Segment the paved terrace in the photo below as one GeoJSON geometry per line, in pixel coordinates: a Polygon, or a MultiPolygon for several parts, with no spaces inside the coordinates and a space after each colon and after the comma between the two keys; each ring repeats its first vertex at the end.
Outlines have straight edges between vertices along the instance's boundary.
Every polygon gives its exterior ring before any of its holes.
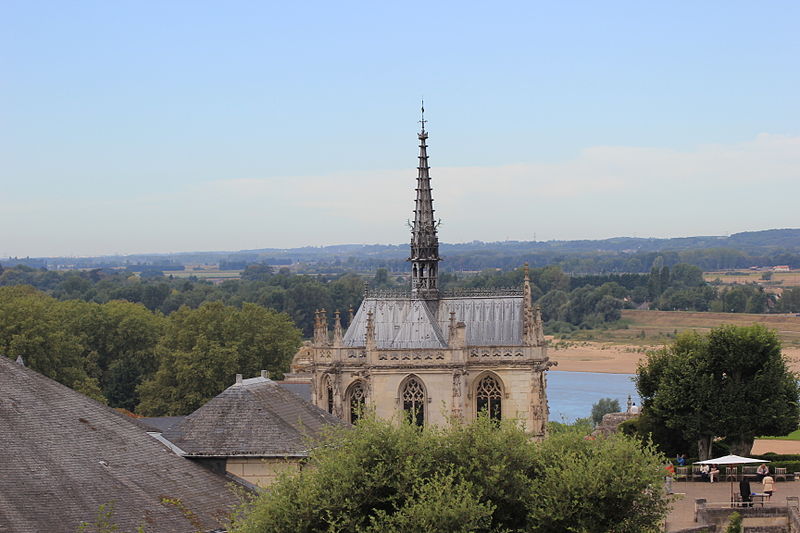
{"type": "MultiPolygon", "coordinates": [[[[700,498],[706,498],[708,507],[717,507],[730,504],[730,481],[723,481],[711,483],[699,481],[674,481],[673,488],[676,498],[667,519],[666,532],[677,531],[697,526],[694,521],[695,499],[700,498]]],[[[800,497],[800,481],[780,481],[775,484],[775,492],[770,501],[764,503],[765,507],[787,506],[786,496],[793,496],[800,497]]],[[[752,490],[760,492],[761,483],[751,482],[752,490]]],[[[734,481],[734,492],[738,492],[738,482],[734,481]]]]}

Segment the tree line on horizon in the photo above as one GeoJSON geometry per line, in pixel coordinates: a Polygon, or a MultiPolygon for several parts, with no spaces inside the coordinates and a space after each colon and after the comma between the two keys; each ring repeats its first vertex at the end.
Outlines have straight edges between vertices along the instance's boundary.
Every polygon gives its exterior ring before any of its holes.
{"type": "MultiPolygon", "coordinates": [[[[240,278],[215,285],[206,281],[100,270],[58,272],[21,266],[0,270],[0,354],[14,358],[20,356],[34,368],[64,384],[111,405],[150,415],[186,414],[229,386],[237,373],[255,375],[263,368],[280,377],[287,369],[302,339],[312,336],[315,310],[325,308],[330,321],[335,310],[341,310],[342,327],[348,327],[349,309],[357,309],[363,297],[365,280],[374,288],[404,288],[406,282],[379,268],[368,280],[358,275],[322,276],[300,275],[265,265],[249,265],[240,278]]],[[[672,267],[655,265],[649,274],[609,274],[571,277],[556,266],[529,269],[533,299],[541,308],[547,334],[564,334],[579,329],[618,327],[621,310],[646,301],[658,309],[723,310],[730,312],[800,311],[800,288],[784,290],[784,297],[776,301],[758,286],[717,287],[704,281],[699,267],[680,263],[672,267]]],[[[520,268],[509,271],[486,271],[476,275],[440,274],[444,288],[484,288],[521,287],[525,271],[520,268]]]]}
{"type": "MultiPolygon", "coordinates": [[[[60,300],[78,300],[99,303],[121,300],[143,304],[147,309],[169,315],[184,306],[197,309],[203,302],[216,301],[238,308],[248,302],[288,314],[306,337],[312,336],[315,312],[324,308],[331,320],[335,311],[340,311],[343,328],[348,325],[349,310],[357,310],[363,297],[366,283],[373,288],[405,289],[408,283],[405,277],[394,277],[386,268],[379,268],[370,276],[347,273],[332,275],[297,274],[284,267],[257,264],[246,266],[240,278],[216,284],[195,278],[175,278],[167,273],[149,272],[138,274],[126,271],[99,269],[84,271],[53,271],[22,266],[0,269],[0,286],[30,285],[60,300]]],[[[650,309],[747,313],[800,313],[800,288],[786,288],[780,298],[766,292],[759,284],[743,284],[728,286],[705,282],[701,268],[682,262],[671,266],[665,258],[657,258],[649,273],[612,273],[585,275],[570,275],[557,265],[530,268],[533,301],[541,306],[544,320],[550,333],[610,326],[619,319],[621,309],[638,307],[646,303],[650,309]]],[[[445,289],[466,288],[518,288],[522,286],[523,268],[505,271],[489,269],[479,273],[440,272],[440,286],[445,289]]]]}

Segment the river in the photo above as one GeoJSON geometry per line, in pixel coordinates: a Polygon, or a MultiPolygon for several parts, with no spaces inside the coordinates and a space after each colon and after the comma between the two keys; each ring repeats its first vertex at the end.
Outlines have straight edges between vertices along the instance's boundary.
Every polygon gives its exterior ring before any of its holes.
{"type": "Polygon", "coordinates": [[[633,374],[620,374],[558,371],[548,371],[547,376],[547,393],[550,410],[550,420],[569,423],[578,418],[590,417],[592,405],[602,398],[618,399],[622,411],[626,409],[627,396],[631,394],[632,400],[639,406],[641,402],[632,380],[633,374]]]}

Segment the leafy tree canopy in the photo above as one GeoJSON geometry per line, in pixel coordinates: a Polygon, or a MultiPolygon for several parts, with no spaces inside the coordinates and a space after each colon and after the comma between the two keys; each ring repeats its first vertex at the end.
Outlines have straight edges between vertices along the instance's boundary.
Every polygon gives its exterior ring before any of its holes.
{"type": "Polygon", "coordinates": [[[636,380],[645,412],[652,418],[681,433],[686,440],[697,441],[700,458],[709,458],[711,440],[715,437],[724,437],[729,441],[732,453],[747,455],[750,451],[754,437],[758,435],[783,435],[797,428],[800,411],[798,404],[799,389],[796,376],[788,370],[776,332],[759,325],[740,327],[728,325],[713,329],[706,336],[692,331],[681,333],[672,345],[652,354],[638,368],[636,380]]]}
{"type": "Polygon", "coordinates": [[[288,367],[302,340],[300,332],[287,315],[246,302],[240,310],[217,302],[206,302],[196,309],[183,307],[169,316],[165,333],[156,348],[161,364],[153,376],[138,388],[142,400],[136,412],[151,416],[186,414],[196,409],[232,384],[237,373],[249,376],[255,375],[262,369],[278,375],[288,367]]]}
{"type": "Polygon", "coordinates": [[[596,425],[600,424],[604,415],[611,413],[617,413],[621,410],[619,402],[617,399],[607,398],[602,398],[592,406],[591,415],[592,422],[596,425]]]}
{"type": "Polygon", "coordinates": [[[408,424],[380,421],[366,417],[353,429],[338,430],[325,445],[314,448],[309,467],[293,477],[284,477],[256,500],[246,518],[233,529],[239,533],[346,532],[420,531],[433,532],[594,532],[656,532],[667,511],[667,501],[662,486],[660,456],[651,448],[621,435],[586,441],[580,433],[568,432],[550,437],[541,443],[532,443],[521,429],[509,421],[498,425],[484,417],[469,425],[419,429],[408,424]]]}

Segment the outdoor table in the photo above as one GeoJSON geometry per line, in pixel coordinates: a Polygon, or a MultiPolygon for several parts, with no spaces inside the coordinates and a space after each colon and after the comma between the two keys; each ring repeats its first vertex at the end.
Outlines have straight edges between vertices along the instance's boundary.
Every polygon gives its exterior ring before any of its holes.
{"type": "Polygon", "coordinates": [[[751,501],[754,503],[760,503],[763,508],[765,500],[769,500],[770,499],[770,495],[765,493],[751,493],[751,501]]]}

